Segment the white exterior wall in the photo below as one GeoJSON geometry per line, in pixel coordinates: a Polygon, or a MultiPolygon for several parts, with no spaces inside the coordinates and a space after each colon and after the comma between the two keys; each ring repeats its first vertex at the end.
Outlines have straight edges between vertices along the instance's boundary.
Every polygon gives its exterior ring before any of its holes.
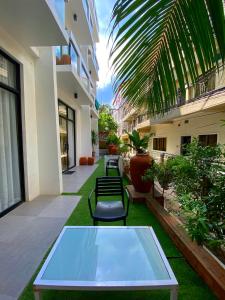
{"type": "Polygon", "coordinates": [[[52,47],[44,47],[39,49],[40,59],[37,60],[35,69],[36,81],[36,94],[37,116],[37,126],[38,146],[40,192],[42,194],[59,195],[62,191],[62,172],[60,156],[59,128],[58,107],[57,92],[56,71],[55,56],[52,47]]]}
{"type": "Polygon", "coordinates": [[[90,107],[86,105],[83,105],[82,104],[80,114],[81,112],[81,117],[80,121],[81,121],[80,125],[82,129],[81,138],[81,156],[87,156],[91,157],[92,155],[91,133],[91,124],[90,111],[90,107]]]}
{"type": "MultiPolygon", "coordinates": [[[[151,127],[151,131],[156,135],[153,137],[167,137],[167,146],[166,153],[173,154],[180,154],[181,140],[181,136],[185,136],[198,137],[198,135],[217,134],[217,142],[221,144],[225,144],[225,127],[221,126],[222,124],[221,120],[225,119],[225,112],[220,112],[213,111],[209,112],[205,112],[191,115],[181,120],[174,121],[170,124],[165,124],[155,125],[151,127]],[[185,123],[185,120],[188,120],[188,123],[185,123]]],[[[153,150],[153,144],[151,140],[149,150],[154,158],[159,158],[162,151],[157,151],[153,150]]]]}
{"type": "Polygon", "coordinates": [[[21,66],[21,100],[23,141],[24,174],[25,178],[25,188],[26,200],[31,200],[40,194],[39,181],[39,165],[38,156],[37,133],[36,108],[35,89],[35,58],[22,47],[1,28],[0,29],[0,48],[18,62],[21,66]]]}

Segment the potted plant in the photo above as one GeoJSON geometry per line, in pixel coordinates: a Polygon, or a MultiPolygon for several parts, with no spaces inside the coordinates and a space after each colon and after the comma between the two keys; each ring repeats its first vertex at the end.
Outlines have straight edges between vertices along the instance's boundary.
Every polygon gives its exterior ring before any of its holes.
{"type": "Polygon", "coordinates": [[[92,157],[95,157],[95,146],[97,143],[97,134],[93,129],[91,132],[92,149],[92,157]]]}
{"type": "Polygon", "coordinates": [[[153,160],[152,158],[147,152],[148,145],[151,135],[145,135],[142,139],[140,136],[139,132],[133,129],[132,134],[126,132],[128,135],[131,143],[126,145],[132,148],[136,151],[136,155],[131,158],[130,161],[130,174],[132,183],[136,191],[144,193],[148,193],[151,189],[152,185],[152,181],[150,180],[143,180],[143,176],[144,176],[147,169],[149,169],[152,164],[153,160]]]}
{"type": "Polygon", "coordinates": [[[169,157],[169,159],[163,162],[159,163],[153,162],[152,166],[148,169],[143,177],[144,180],[152,180],[153,182],[156,180],[158,181],[162,189],[162,195],[156,197],[156,195],[155,194],[155,199],[163,206],[164,206],[164,193],[169,187],[170,182],[171,184],[172,178],[172,173],[171,162],[170,164],[171,160],[169,157]]]}
{"type": "Polygon", "coordinates": [[[117,154],[118,150],[118,146],[120,145],[120,140],[118,136],[114,133],[110,133],[107,138],[106,143],[108,146],[108,151],[110,155],[114,155],[117,154]]]}

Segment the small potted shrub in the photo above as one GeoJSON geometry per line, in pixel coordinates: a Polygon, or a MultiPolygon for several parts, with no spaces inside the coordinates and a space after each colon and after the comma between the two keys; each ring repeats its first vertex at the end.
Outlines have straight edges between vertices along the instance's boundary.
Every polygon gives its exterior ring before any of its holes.
{"type": "Polygon", "coordinates": [[[153,182],[156,180],[158,181],[162,189],[162,194],[160,197],[156,197],[156,199],[163,207],[164,205],[164,193],[169,187],[170,182],[171,184],[172,178],[172,172],[171,163],[171,158],[169,158],[169,159],[163,162],[159,163],[153,162],[152,166],[148,169],[143,177],[144,180],[152,180],[153,182]]]}
{"type": "Polygon", "coordinates": [[[142,139],[140,136],[139,132],[135,130],[133,130],[132,134],[131,134],[127,132],[128,135],[131,143],[126,145],[132,148],[136,151],[136,155],[134,156],[130,159],[130,170],[131,180],[134,187],[136,191],[144,193],[148,193],[151,190],[152,186],[152,181],[150,180],[143,180],[143,176],[144,176],[147,169],[149,169],[152,164],[153,160],[146,150],[147,150],[149,142],[151,135],[145,135],[142,139]]]}
{"type": "Polygon", "coordinates": [[[120,145],[120,140],[118,136],[114,133],[110,133],[107,138],[106,143],[108,147],[108,151],[110,155],[114,155],[117,154],[118,150],[118,146],[120,145]]]}

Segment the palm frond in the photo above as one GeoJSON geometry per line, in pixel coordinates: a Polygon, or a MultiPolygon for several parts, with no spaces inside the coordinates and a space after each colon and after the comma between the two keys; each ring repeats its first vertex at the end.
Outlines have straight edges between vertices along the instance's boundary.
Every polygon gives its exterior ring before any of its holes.
{"type": "Polygon", "coordinates": [[[145,105],[148,109],[149,113],[153,115],[165,111],[176,102],[178,88],[184,96],[186,86],[195,83],[198,77],[214,67],[218,67],[219,61],[224,62],[225,56],[225,20],[222,0],[117,0],[114,7],[112,15],[112,34],[114,38],[113,46],[111,52],[112,64],[114,68],[115,80],[114,85],[115,93],[119,90],[131,105],[138,107],[145,105]]]}

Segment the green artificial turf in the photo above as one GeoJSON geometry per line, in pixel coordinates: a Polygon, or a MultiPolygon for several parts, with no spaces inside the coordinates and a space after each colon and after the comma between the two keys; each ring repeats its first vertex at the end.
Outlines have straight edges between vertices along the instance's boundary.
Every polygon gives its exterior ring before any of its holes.
{"type": "MultiPolygon", "coordinates": [[[[197,274],[186,261],[182,255],[177,249],[152,213],[147,208],[144,204],[131,204],[127,221],[127,225],[139,226],[144,225],[152,226],[168,259],[178,281],[179,285],[179,290],[178,299],[193,300],[211,300],[216,298],[204,282],[200,278],[197,274]]],[[[169,299],[169,291],[165,290],[161,290],[159,291],[144,291],[100,292],[82,292],[78,291],[74,292],[66,291],[46,291],[42,292],[43,300],[123,300],[160,300],[169,299]]],[[[74,226],[79,225],[92,225],[92,220],[89,213],[87,201],[87,198],[91,190],[95,184],[95,178],[99,176],[103,176],[104,172],[103,168],[104,164],[103,159],[98,162],[99,165],[93,174],[81,188],[79,192],[73,195],[81,195],[81,199],[76,209],[75,209],[66,223],[66,225],[70,225],[74,226]]],[[[34,299],[32,288],[32,283],[37,273],[36,272],[28,285],[25,289],[20,298],[20,300],[30,300],[34,299]]],[[[109,225],[122,225],[122,222],[113,222],[109,225]]],[[[126,180],[124,178],[124,184],[127,184],[126,180]]],[[[100,223],[100,225],[106,225],[106,223],[100,223]]],[[[64,194],[67,195],[72,195],[74,193],[64,194]]]]}

